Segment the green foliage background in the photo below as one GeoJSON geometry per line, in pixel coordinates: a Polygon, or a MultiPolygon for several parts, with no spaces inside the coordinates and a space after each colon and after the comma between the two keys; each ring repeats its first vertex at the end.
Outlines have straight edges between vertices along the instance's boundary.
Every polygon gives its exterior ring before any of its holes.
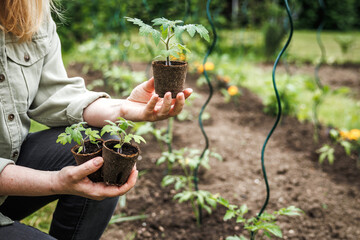
{"type": "MultiPolygon", "coordinates": [[[[61,1],[59,2],[65,21],[62,22],[57,18],[59,34],[62,40],[62,46],[65,51],[70,49],[75,42],[81,42],[87,39],[95,37],[98,33],[115,32],[127,32],[132,26],[125,24],[124,16],[140,18],[146,22],[157,17],[164,17],[172,20],[179,19],[183,19],[187,22],[191,22],[208,25],[206,13],[206,1],[200,0],[182,0],[178,1],[164,0],[137,0],[131,1],[109,0],[105,1],[95,0],[79,0],[75,1],[61,1]]],[[[286,25],[286,14],[283,7],[283,1],[277,0],[261,0],[255,1],[243,0],[239,0],[237,9],[232,7],[232,0],[220,1],[222,0],[212,0],[211,7],[212,16],[217,26],[222,29],[235,27],[246,28],[250,27],[259,29],[267,22],[276,20],[277,26],[286,25]]],[[[325,29],[332,30],[355,30],[360,28],[360,1],[356,0],[346,0],[342,1],[334,0],[325,0],[326,9],[324,18],[326,22],[325,29]]],[[[295,27],[298,29],[316,29],[321,21],[322,17],[321,10],[318,0],[303,0],[301,1],[289,1],[293,14],[295,27]]]]}

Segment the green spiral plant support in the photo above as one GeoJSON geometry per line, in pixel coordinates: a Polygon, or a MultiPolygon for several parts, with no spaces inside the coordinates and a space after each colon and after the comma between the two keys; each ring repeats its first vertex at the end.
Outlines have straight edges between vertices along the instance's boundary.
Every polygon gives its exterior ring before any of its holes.
{"type": "Polygon", "coordinates": [[[325,5],[323,0],[319,0],[319,4],[322,11],[321,16],[321,22],[317,30],[317,42],[319,46],[321,53],[321,57],[319,63],[316,65],[315,70],[315,82],[317,87],[319,91],[314,97],[313,108],[313,112],[314,134],[314,139],[317,143],[319,136],[319,126],[318,113],[317,115],[319,105],[322,101],[322,98],[324,94],[325,88],[321,82],[320,80],[319,73],[320,66],[325,62],[326,57],[326,53],[324,45],[321,39],[321,33],[324,27],[325,23],[324,19],[325,5]]]}
{"type": "MultiPolygon", "coordinates": [[[[260,211],[257,216],[258,220],[262,214],[267,206],[270,196],[270,189],[268,181],[265,167],[264,156],[266,146],[270,138],[277,126],[280,120],[282,112],[280,97],[277,89],[275,77],[276,68],[281,57],[289,45],[290,44],[293,33],[293,22],[289,6],[287,0],[284,0],[290,24],[290,31],[288,39],[284,46],[278,55],[274,64],[273,70],[272,73],[272,79],[273,85],[277,100],[278,106],[278,112],[276,120],[272,128],[266,138],[262,148],[261,155],[261,162],[262,170],[266,187],[266,191],[267,193],[265,201],[260,211]]],[[[253,231],[251,234],[251,239],[254,240],[255,238],[255,234],[253,231]]]]}
{"type": "MultiPolygon", "coordinates": [[[[205,69],[205,65],[207,61],[207,59],[212,52],[216,44],[217,38],[217,36],[214,23],[213,24],[212,18],[210,12],[210,6],[211,0],[207,0],[206,10],[208,19],[211,26],[214,37],[212,43],[208,49],[203,61],[203,69],[204,69],[203,73],[206,79],[209,89],[209,95],[206,101],[202,107],[200,111],[198,119],[200,128],[203,135],[205,139],[205,147],[200,157],[199,163],[197,165],[194,172],[194,180],[195,190],[197,191],[199,190],[198,185],[198,170],[202,160],[206,152],[206,151],[209,147],[209,141],[203,126],[202,117],[203,114],[206,107],[210,101],[213,95],[213,88],[206,70],[205,69]]],[[[202,224],[202,209],[200,205],[198,206],[199,210],[199,216],[200,224],[202,224]]]]}

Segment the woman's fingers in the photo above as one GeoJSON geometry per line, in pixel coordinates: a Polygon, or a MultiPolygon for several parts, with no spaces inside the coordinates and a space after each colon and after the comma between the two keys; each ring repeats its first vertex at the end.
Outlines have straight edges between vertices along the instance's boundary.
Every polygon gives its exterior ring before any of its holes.
{"type": "Polygon", "coordinates": [[[155,90],[154,85],[154,79],[153,77],[151,78],[147,81],[145,83],[143,88],[144,90],[145,91],[149,93],[151,93],[155,90]]]}
{"type": "Polygon", "coordinates": [[[119,187],[118,188],[118,193],[121,195],[125,194],[135,186],[137,180],[138,174],[138,170],[137,172],[136,168],[133,168],[133,169],[126,183],[119,187]]]}
{"type": "Polygon", "coordinates": [[[70,174],[72,179],[76,180],[80,180],[95,172],[96,171],[102,166],[103,162],[103,158],[101,157],[97,157],[93,159],[82,164],[71,169],[71,172],[68,174],[70,174]]]}
{"type": "Polygon", "coordinates": [[[145,114],[147,117],[148,119],[148,117],[153,115],[155,108],[159,100],[159,98],[157,94],[156,94],[154,95],[153,95],[147,104],[145,108],[145,114]]]}
{"type": "Polygon", "coordinates": [[[170,111],[172,105],[172,101],[171,92],[167,92],[164,96],[162,105],[158,111],[159,112],[157,112],[160,117],[163,117],[169,115],[169,111],[170,111]]]}
{"type": "Polygon", "coordinates": [[[91,190],[93,192],[90,192],[96,196],[89,195],[91,196],[89,197],[97,200],[102,199],[106,197],[114,197],[124,195],[134,187],[136,183],[138,175],[138,171],[134,167],[126,183],[120,186],[111,185],[107,185],[103,183],[95,183],[91,190]]]}
{"type": "Polygon", "coordinates": [[[183,91],[185,98],[186,99],[192,94],[193,90],[194,89],[188,88],[187,88],[184,90],[183,91]]]}
{"type": "Polygon", "coordinates": [[[174,105],[170,111],[170,115],[173,116],[178,115],[182,110],[184,106],[185,102],[185,100],[184,93],[180,92],[182,93],[178,93],[176,97],[176,100],[174,105]]]}

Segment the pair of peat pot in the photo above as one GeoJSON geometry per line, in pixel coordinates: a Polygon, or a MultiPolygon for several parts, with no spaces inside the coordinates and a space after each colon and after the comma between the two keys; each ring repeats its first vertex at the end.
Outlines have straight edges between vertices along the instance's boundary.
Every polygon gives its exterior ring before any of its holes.
{"type": "MultiPolygon", "coordinates": [[[[114,146],[120,142],[117,140],[112,140],[102,141],[101,139],[99,145],[93,144],[89,141],[85,141],[85,148],[87,149],[87,153],[76,153],[80,146],[78,145],[74,146],[71,150],[78,165],[90,160],[98,156],[102,156],[104,160],[103,166],[96,172],[87,177],[94,182],[104,182],[109,185],[122,185],[127,182],[127,180],[137,160],[140,153],[140,150],[138,146],[126,143],[122,146],[122,151],[120,154],[114,146]]],[[[152,65],[155,84],[155,92],[162,98],[167,92],[171,92],[173,98],[175,98],[178,93],[183,91],[187,72],[187,62],[177,61],[172,61],[167,66],[165,61],[153,61],[152,65]]]]}
{"type": "Polygon", "coordinates": [[[104,182],[108,185],[116,185],[120,186],[127,182],[127,180],[137,160],[140,153],[140,150],[138,146],[132,144],[126,143],[122,146],[122,151],[120,154],[114,146],[120,142],[117,140],[112,139],[107,141],[99,140],[99,145],[93,144],[88,140],[85,142],[86,153],[77,153],[80,146],[76,145],[72,147],[71,151],[78,165],[82,164],[98,156],[102,156],[104,160],[103,166],[98,170],[88,176],[91,181],[96,182],[104,182]]]}

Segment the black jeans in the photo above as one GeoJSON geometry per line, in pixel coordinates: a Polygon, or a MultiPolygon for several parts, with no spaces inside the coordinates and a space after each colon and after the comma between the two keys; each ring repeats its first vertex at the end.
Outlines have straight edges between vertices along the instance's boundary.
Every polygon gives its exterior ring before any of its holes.
{"type": "MultiPolygon", "coordinates": [[[[0,212],[14,220],[14,224],[7,226],[0,227],[0,239],[16,240],[29,239],[39,240],[46,239],[61,239],[68,240],[82,239],[86,240],[99,239],[109,222],[119,198],[109,198],[102,201],[96,201],[77,196],[69,195],[55,195],[53,196],[30,197],[16,196],[9,196],[4,203],[0,207],[0,212]],[[54,200],[58,200],[57,206],[54,213],[50,229],[50,236],[33,228],[17,222],[54,200]]],[[[58,136],[65,128],[53,128],[43,131],[29,134],[22,146],[20,155],[16,164],[39,170],[52,171],[56,171],[70,165],[76,165],[75,161],[69,149],[75,144],[66,144],[65,146],[55,142],[58,136]]]]}

